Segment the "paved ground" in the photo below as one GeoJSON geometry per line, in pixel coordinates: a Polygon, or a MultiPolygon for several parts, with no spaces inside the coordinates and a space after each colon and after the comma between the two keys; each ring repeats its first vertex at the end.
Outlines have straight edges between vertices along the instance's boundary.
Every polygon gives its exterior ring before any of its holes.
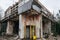
{"type": "Polygon", "coordinates": [[[0,36],[0,40],[18,40],[20,38],[17,36],[0,36]]]}

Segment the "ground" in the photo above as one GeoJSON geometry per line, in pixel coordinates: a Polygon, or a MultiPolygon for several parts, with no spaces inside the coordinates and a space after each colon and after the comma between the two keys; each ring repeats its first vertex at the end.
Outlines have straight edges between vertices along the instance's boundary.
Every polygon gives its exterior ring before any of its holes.
{"type": "Polygon", "coordinates": [[[0,40],[19,40],[19,37],[17,36],[0,36],[0,40]]]}

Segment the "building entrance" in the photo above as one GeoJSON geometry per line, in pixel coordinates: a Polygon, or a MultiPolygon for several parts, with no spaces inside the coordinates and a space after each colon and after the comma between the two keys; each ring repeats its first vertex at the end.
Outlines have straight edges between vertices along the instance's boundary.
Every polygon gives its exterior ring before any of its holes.
{"type": "Polygon", "coordinates": [[[26,40],[33,40],[33,36],[37,35],[34,33],[36,33],[34,24],[33,26],[31,25],[27,25],[26,28],[26,40]]]}

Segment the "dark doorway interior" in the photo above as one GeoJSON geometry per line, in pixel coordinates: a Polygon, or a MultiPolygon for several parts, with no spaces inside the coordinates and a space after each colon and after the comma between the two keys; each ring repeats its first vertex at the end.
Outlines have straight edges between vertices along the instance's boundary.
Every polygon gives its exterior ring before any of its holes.
{"type": "Polygon", "coordinates": [[[35,26],[31,25],[27,25],[26,28],[26,40],[33,40],[33,36],[34,36],[36,31],[35,30],[35,26]]]}
{"type": "Polygon", "coordinates": [[[14,21],[13,33],[18,35],[19,29],[19,21],[14,21]]]}
{"type": "Polygon", "coordinates": [[[30,40],[30,26],[26,26],[26,40],[30,40]]]}

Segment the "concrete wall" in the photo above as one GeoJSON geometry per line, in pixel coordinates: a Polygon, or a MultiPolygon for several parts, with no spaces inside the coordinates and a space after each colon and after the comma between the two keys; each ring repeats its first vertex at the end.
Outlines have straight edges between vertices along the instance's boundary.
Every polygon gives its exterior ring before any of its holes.
{"type": "Polygon", "coordinates": [[[11,35],[13,34],[13,30],[14,22],[12,21],[8,21],[7,24],[6,34],[11,35]]]}
{"type": "Polygon", "coordinates": [[[34,16],[34,20],[33,21],[33,17],[31,17],[23,15],[19,15],[19,35],[22,40],[24,37],[25,32],[24,31],[24,27],[27,25],[35,25],[36,27],[36,34],[37,38],[40,38],[40,36],[43,37],[42,26],[42,15],[34,16]],[[25,24],[25,22],[26,22],[26,23],[25,24]]]}
{"type": "Polygon", "coordinates": [[[43,27],[44,33],[51,33],[51,21],[47,21],[44,25],[44,29],[43,27]]]}

